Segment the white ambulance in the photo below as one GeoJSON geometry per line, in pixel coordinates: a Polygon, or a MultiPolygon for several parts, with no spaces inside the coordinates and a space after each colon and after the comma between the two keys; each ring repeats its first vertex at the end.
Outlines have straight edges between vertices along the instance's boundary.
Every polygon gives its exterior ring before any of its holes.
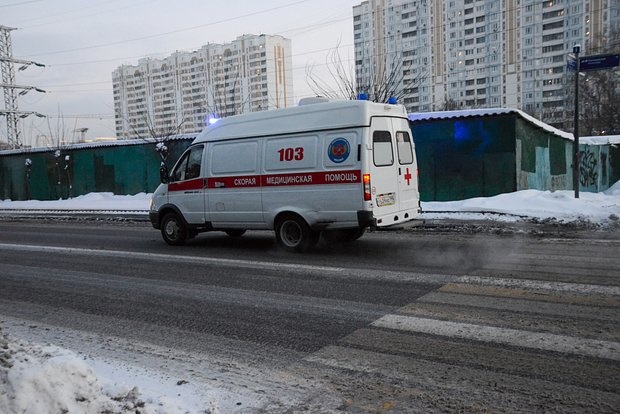
{"type": "Polygon", "coordinates": [[[381,229],[409,224],[419,218],[421,212],[418,189],[417,162],[406,112],[404,106],[360,101],[325,101],[316,99],[293,108],[251,113],[222,119],[205,129],[179,159],[170,172],[162,170],[162,182],[153,195],[149,216],[153,227],[160,230],[164,240],[170,245],[181,245],[188,239],[206,231],[223,231],[234,238],[240,236],[248,229],[274,230],[278,243],[287,250],[304,251],[314,247],[322,233],[327,241],[351,241],[360,237],[367,227],[381,229]]]}

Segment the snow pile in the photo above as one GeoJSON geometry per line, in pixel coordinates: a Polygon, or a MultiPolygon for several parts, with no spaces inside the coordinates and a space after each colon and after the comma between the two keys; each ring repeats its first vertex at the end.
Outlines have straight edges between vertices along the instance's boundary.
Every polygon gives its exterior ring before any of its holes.
{"type": "Polygon", "coordinates": [[[607,190],[603,193],[609,196],[620,196],[620,181],[618,181],[612,186],[607,190]]]}
{"type": "Polygon", "coordinates": [[[472,214],[468,215],[464,213],[496,213],[497,216],[485,217],[493,220],[514,221],[524,218],[545,219],[554,219],[560,222],[584,221],[603,224],[617,222],[620,218],[620,181],[605,192],[599,193],[580,192],[580,198],[574,199],[574,191],[548,191],[526,190],[484,198],[476,198],[460,201],[438,202],[423,202],[422,206],[425,218],[460,218],[464,219],[473,218],[472,214]]]}
{"type": "MultiPolygon", "coordinates": [[[[22,341],[18,341],[3,333],[0,326],[0,414],[39,414],[74,413],[155,414],[194,413],[196,404],[191,398],[184,402],[168,397],[149,398],[142,395],[138,387],[121,385],[108,379],[100,379],[85,361],[70,351],[52,346],[41,346],[22,341]]],[[[157,390],[155,395],[166,395],[161,390],[157,390]]],[[[161,388],[170,388],[170,384],[161,384],[161,388]]],[[[99,367],[98,371],[107,369],[99,367]]]]}
{"type": "Polygon", "coordinates": [[[148,210],[152,194],[140,193],[133,195],[115,195],[109,192],[92,193],[68,199],[53,200],[47,201],[32,200],[22,201],[0,200],[0,209],[22,210],[87,210],[146,211],[148,210]]]}

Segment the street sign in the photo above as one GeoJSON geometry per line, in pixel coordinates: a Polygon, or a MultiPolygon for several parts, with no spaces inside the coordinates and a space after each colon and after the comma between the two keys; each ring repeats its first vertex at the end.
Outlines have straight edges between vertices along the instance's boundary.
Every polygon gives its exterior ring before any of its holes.
{"type": "MultiPolygon", "coordinates": [[[[595,70],[608,69],[616,66],[620,66],[620,54],[608,54],[604,55],[600,55],[588,56],[580,57],[579,61],[580,71],[591,71],[595,70]]],[[[574,71],[574,65],[572,69],[574,71]]]]}
{"type": "Polygon", "coordinates": [[[575,55],[571,53],[567,55],[567,68],[572,71],[575,71],[576,69],[576,62],[575,55]]]}

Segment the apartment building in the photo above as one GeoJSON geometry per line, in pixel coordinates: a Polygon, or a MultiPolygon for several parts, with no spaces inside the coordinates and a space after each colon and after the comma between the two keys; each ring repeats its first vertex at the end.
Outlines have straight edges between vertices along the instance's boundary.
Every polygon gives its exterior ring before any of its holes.
{"type": "Polygon", "coordinates": [[[581,56],[601,53],[607,45],[605,39],[620,26],[620,0],[369,0],[353,7],[357,85],[366,85],[373,72],[394,69],[394,55],[402,58],[400,90],[404,91],[403,100],[409,111],[416,112],[449,109],[489,107],[508,107],[521,109],[559,127],[573,115],[568,92],[574,74],[567,69],[566,60],[576,43],[581,44],[581,56]]]}
{"type": "Polygon", "coordinates": [[[208,44],[194,52],[177,52],[163,59],[146,58],[139,60],[137,65],[122,65],[112,73],[116,132],[118,139],[167,135],[174,131],[181,133],[200,132],[210,120],[243,113],[294,106],[292,67],[291,40],[279,36],[257,35],[244,35],[227,44],[208,44]]]}

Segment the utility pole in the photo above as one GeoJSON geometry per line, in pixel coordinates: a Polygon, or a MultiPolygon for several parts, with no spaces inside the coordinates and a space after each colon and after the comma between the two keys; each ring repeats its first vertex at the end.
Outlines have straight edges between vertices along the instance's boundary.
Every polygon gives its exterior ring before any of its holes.
{"type": "Polygon", "coordinates": [[[5,107],[3,111],[0,111],[0,115],[5,115],[7,124],[8,142],[9,146],[14,149],[21,147],[19,135],[18,119],[26,117],[32,114],[42,117],[45,116],[35,112],[29,111],[19,111],[17,103],[18,90],[20,90],[19,95],[24,95],[29,91],[34,89],[39,92],[45,92],[44,90],[30,86],[21,86],[15,84],[15,75],[14,64],[21,64],[20,71],[25,69],[32,64],[41,67],[45,65],[36,62],[18,59],[14,59],[12,55],[12,48],[10,32],[16,29],[0,25],[0,69],[2,77],[2,81],[0,87],[4,89],[4,101],[5,107]]]}
{"type": "Polygon", "coordinates": [[[579,182],[580,174],[579,165],[580,161],[579,150],[579,83],[580,61],[579,57],[580,49],[580,44],[575,44],[573,48],[573,52],[575,56],[575,66],[574,103],[574,129],[573,136],[574,134],[573,151],[573,176],[574,198],[579,198],[579,182]]]}

